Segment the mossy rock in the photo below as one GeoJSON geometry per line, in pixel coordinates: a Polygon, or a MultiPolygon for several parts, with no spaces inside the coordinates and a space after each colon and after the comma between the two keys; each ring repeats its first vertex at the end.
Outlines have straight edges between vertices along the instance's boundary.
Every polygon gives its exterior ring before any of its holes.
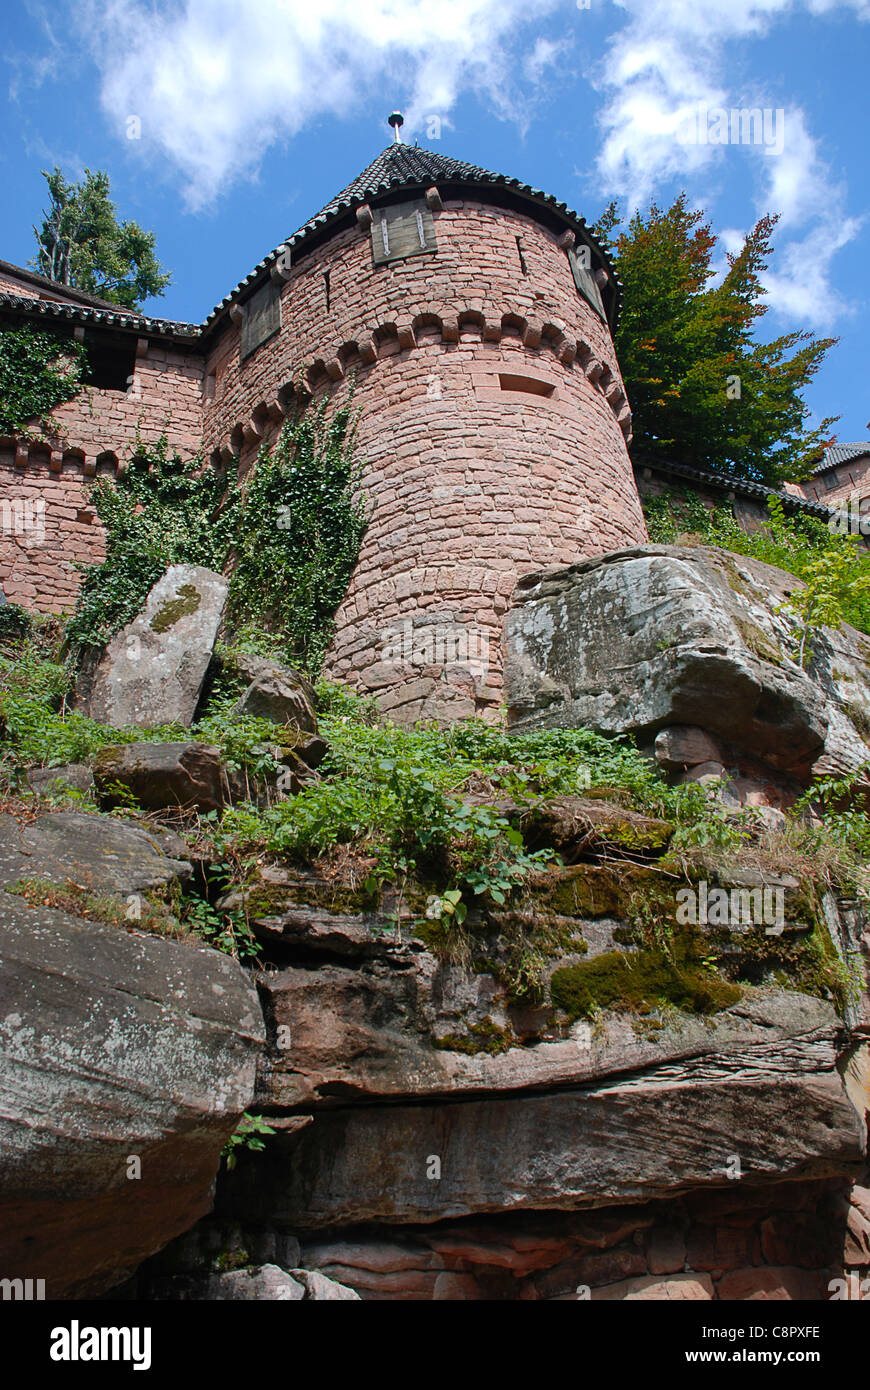
{"type": "Polygon", "coordinates": [[[476,1055],[483,1053],[490,1055],[497,1055],[510,1049],[516,1041],[511,1032],[496,1025],[489,1015],[469,1028],[466,1035],[451,1034],[432,1040],[435,1048],[463,1053],[467,1055],[476,1055]]]}
{"type": "Polygon", "coordinates": [[[644,1014],[665,1003],[691,1014],[712,1014],[735,1003],[741,997],[742,989],[694,966],[681,964],[661,950],[642,950],[630,953],[614,951],[556,971],[550,985],[552,1003],[572,1019],[594,1017],[598,1009],[609,1009],[644,1014]]]}
{"type": "Polygon", "coordinates": [[[652,905],[660,903],[669,916],[673,916],[674,883],[652,867],[627,863],[623,865],[576,865],[561,869],[551,869],[532,880],[526,889],[526,897],[540,913],[552,912],[564,917],[587,918],[609,917],[622,918],[631,912],[631,903],[639,894],[652,905]]]}
{"type": "Polygon", "coordinates": [[[193,584],[184,584],[178,589],[176,598],[166,601],[155,614],[150,623],[152,630],[158,633],[165,633],[183,617],[194,612],[201,606],[202,596],[193,584]]]}

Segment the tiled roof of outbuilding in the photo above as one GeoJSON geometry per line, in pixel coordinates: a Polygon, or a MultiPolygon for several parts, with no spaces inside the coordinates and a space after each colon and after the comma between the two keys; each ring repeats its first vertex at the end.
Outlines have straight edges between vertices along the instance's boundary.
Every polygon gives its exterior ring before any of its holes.
{"type": "Polygon", "coordinates": [[[825,449],[822,459],[812,472],[819,475],[830,468],[859,457],[870,455],[870,441],[858,441],[850,443],[840,443],[829,446],[825,449]]]}

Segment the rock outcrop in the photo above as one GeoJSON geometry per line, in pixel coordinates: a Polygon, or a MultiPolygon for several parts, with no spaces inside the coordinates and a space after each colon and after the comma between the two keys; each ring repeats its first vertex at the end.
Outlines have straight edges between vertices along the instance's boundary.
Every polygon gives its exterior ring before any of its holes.
{"type": "Polygon", "coordinates": [[[0,893],[0,1272],[5,1277],[45,1279],[48,1298],[91,1296],[115,1286],[142,1261],[209,1211],[221,1150],[253,1096],[256,1060],[264,1030],[256,995],[237,963],[217,952],[77,918],[0,893]]]}
{"type": "MultiPolygon", "coordinates": [[[[608,554],[561,570],[527,576],[517,586],[514,606],[506,618],[506,699],[514,728],[588,727],[606,733],[633,732],[648,742],[668,726],[690,726],[727,745],[730,762],[752,757],[782,775],[806,782],[811,772],[846,772],[867,761],[869,750],[860,733],[870,727],[870,640],[852,629],[822,629],[813,637],[809,667],[797,665],[794,627],[783,604],[801,581],[766,564],[709,548],[652,546],[608,554]]],[[[682,760],[661,744],[664,765],[682,760]]]]}
{"type": "Polygon", "coordinates": [[[198,565],[172,565],[149,593],[143,609],[88,666],[79,683],[76,700],[81,712],[115,729],[130,726],[149,728],[174,722],[188,727],[193,721],[226,602],[229,584],[222,576],[198,565]]]}
{"type": "Polygon", "coordinates": [[[189,881],[193,872],[183,840],[168,830],[82,812],[52,812],[22,825],[10,815],[0,815],[0,884],[8,886],[22,879],[43,879],[60,884],[69,882],[94,894],[107,893],[124,896],[189,881]]]}

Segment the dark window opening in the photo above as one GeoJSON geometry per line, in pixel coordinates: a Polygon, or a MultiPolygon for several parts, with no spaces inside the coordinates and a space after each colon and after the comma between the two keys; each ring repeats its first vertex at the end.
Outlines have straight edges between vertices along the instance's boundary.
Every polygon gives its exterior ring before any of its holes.
{"type": "Polygon", "coordinates": [[[326,308],[328,312],[330,309],[330,271],[326,270],[323,275],[326,301],[326,308]]]}
{"type": "Polygon", "coordinates": [[[533,378],[513,374],[499,373],[499,380],[500,388],[505,391],[516,391],[543,397],[551,397],[556,387],[543,381],[533,378]]]}
{"type": "Polygon", "coordinates": [[[520,235],[516,235],[516,243],[521,270],[523,275],[528,275],[528,268],[524,257],[520,235]]]}
{"type": "Polygon", "coordinates": [[[87,358],[87,366],[83,374],[83,380],[86,385],[100,389],[126,392],[134,374],[136,359],[136,339],[109,334],[93,334],[86,332],[84,342],[87,358]]]}

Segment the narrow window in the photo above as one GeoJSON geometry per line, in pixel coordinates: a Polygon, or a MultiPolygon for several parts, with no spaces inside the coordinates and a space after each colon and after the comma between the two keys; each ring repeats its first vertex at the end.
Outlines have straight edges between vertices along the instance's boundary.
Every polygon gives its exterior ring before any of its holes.
{"type": "Polygon", "coordinates": [[[590,249],[587,245],[570,248],[568,252],[569,261],[577,290],[595,310],[605,322],[606,316],[600,289],[595,279],[590,249]]]}
{"type": "Polygon", "coordinates": [[[499,382],[501,390],[506,391],[521,392],[542,397],[549,397],[553,395],[555,389],[554,385],[545,382],[534,378],[505,373],[499,373],[499,382]]]}
{"type": "Polygon", "coordinates": [[[88,330],[84,336],[84,344],[87,356],[87,366],[83,374],[85,384],[100,389],[126,392],[134,377],[136,361],[136,339],[110,333],[105,334],[88,330]]]}
{"type": "Polygon", "coordinates": [[[330,271],[326,270],[323,275],[324,285],[325,289],[326,307],[328,312],[330,308],[330,271]]]}
{"type": "Polygon", "coordinates": [[[517,249],[521,270],[523,275],[528,275],[527,265],[524,257],[520,235],[516,235],[516,241],[517,249]]]}

